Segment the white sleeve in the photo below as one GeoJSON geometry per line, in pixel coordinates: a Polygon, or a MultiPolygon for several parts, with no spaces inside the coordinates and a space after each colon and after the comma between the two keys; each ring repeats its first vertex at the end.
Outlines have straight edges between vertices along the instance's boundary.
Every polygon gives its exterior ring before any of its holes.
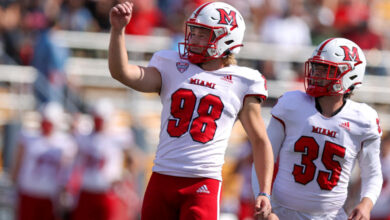
{"type": "Polygon", "coordinates": [[[162,52],[156,52],[156,54],[155,52],[149,62],[148,67],[154,67],[160,71],[161,73],[161,65],[162,67],[164,63],[162,58],[160,54],[162,52]]]}
{"type": "Polygon", "coordinates": [[[274,117],[271,117],[269,124],[267,128],[267,133],[271,143],[273,149],[274,159],[275,163],[277,160],[277,158],[279,154],[279,152],[285,137],[285,126],[283,121],[278,121],[281,119],[277,119],[273,116],[274,117]]]}
{"type": "Polygon", "coordinates": [[[249,84],[249,86],[245,97],[250,96],[256,96],[265,101],[268,96],[268,92],[265,78],[260,72],[256,71],[255,70],[253,82],[250,86],[249,84]]]}
{"type": "Polygon", "coordinates": [[[159,51],[155,52],[149,62],[148,67],[152,67],[156,68],[159,72],[161,76],[163,81],[164,81],[164,79],[169,77],[169,75],[167,72],[169,68],[166,68],[170,66],[172,62],[175,62],[173,56],[172,58],[173,54],[169,51],[162,50],[164,51],[159,51]]]}
{"type": "Polygon", "coordinates": [[[361,171],[362,186],[361,191],[361,198],[366,197],[370,198],[375,205],[377,198],[378,198],[382,188],[383,178],[381,169],[380,156],[380,137],[377,138],[368,140],[363,142],[362,149],[358,157],[359,164],[361,171]]]}

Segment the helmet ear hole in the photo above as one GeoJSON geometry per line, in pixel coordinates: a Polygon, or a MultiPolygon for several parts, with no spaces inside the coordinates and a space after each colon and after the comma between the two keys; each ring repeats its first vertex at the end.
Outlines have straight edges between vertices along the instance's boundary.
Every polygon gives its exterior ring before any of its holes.
{"type": "Polygon", "coordinates": [[[355,80],[353,79],[357,78],[357,75],[354,75],[350,77],[350,80],[355,80]]]}
{"type": "Polygon", "coordinates": [[[229,45],[235,41],[231,40],[228,40],[230,41],[225,41],[225,44],[228,45],[229,45]]]}

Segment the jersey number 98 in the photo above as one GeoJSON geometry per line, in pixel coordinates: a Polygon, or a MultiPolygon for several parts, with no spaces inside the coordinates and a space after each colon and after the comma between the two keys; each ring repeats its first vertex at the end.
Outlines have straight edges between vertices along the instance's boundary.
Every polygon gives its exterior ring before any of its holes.
{"type": "Polygon", "coordinates": [[[209,94],[200,98],[199,104],[197,109],[198,117],[193,119],[194,110],[196,106],[197,98],[192,90],[181,88],[172,94],[171,100],[171,107],[170,112],[174,119],[169,119],[167,129],[168,134],[172,137],[179,137],[189,131],[190,134],[193,140],[202,143],[207,143],[213,139],[217,128],[216,120],[220,119],[224,106],[219,96],[209,94]]]}

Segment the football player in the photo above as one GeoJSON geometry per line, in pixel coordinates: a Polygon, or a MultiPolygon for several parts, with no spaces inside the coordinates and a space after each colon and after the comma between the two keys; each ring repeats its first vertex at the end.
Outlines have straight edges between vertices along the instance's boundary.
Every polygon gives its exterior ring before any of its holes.
{"type": "MultiPolygon", "coordinates": [[[[138,209],[136,207],[139,199],[126,191],[118,192],[119,187],[124,186],[125,181],[124,166],[126,158],[132,159],[131,150],[134,145],[131,133],[126,131],[120,132],[114,128],[114,123],[115,107],[108,99],[100,99],[93,107],[92,113],[94,128],[92,132],[88,134],[80,134],[76,136],[77,143],[79,148],[74,169],[82,174],[80,182],[80,191],[73,215],[73,220],[95,219],[98,220],[130,220],[135,219],[133,212],[138,209]],[[135,208],[131,209],[127,207],[127,203],[123,201],[122,196],[126,196],[130,199],[135,208]]],[[[135,191],[131,188],[126,188],[130,191],[135,191]]]]}
{"type": "Polygon", "coordinates": [[[237,66],[234,57],[240,50],[244,36],[245,24],[243,18],[237,10],[228,4],[220,2],[211,2],[203,4],[194,11],[186,22],[185,41],[179,44],[179,52],[167,50],[156,52],[147,67],[129,65],[124,36],[124,28],[130,22],[133,8],[132,3],[124,2],[113,7],[110,13],[111,29],[111,36],[109,50],[109,67],[112,77],[135,90],[143,92],[154,92],[160,95],[162,106],[160,139],[154,161],[153,172],[148,184],[143,201],[142,220],[157,219],[218,219],[221,188],[221,172],[229,137],[236,119],[240,120],[252,143],[256,170],[262,191],[257,198],[256,213],[259,217],[267,217],[271,210],[269,197],[273,167],[273,153],[261,115],[261,103],[267,96],[266,80],[258,71],[248,68],[237,66]]]}
{"type": "Polygon", "coordinates": [[[76,152],[76,144],[73,138],[69,134],[64,132],[61,128],[64,122],[65,115],[62,107],[59,103],[51,102],[40,108],[40,113],[42,117],[41,123],[40,132],[23,131],[19,143],[19,147],[17,150],[12,176],[17,186],[18,193],[16,213],[16,219],[21,220],[37,220],[44,219],[51,220],[58,219],[59,204],[58,203],[61,191],[64,187],[76,152]]]}
{"type": "MultiPolygon", "coordinates": [[[[278,103],[272,108],[272,118],[267,129],[275,155],[279,160],[278,171],[273,186],[272,201],[273,211],[282,219],[369,219],[371,210],[379,195],[383,180],[381,172],[380,155],[380,138],[382,134],[377,112],[368,105],[350,100],[353,90],[362,85],[366,64],[366,58],[359,46],[349,40],[342,38],[332,38],[324,41],[316,48],[312,56],[305,62],[305,87],[306,93],[299,91],[288,92],[279,98],[278,103]],[[346,213],[343,206],[347,197],[347,190],[353,167],[357,161],[360,167],[362,183],[360,201],[351,213],[346,213]]],[[[256,182],[253,188],[256,192],[256,182]]]]}

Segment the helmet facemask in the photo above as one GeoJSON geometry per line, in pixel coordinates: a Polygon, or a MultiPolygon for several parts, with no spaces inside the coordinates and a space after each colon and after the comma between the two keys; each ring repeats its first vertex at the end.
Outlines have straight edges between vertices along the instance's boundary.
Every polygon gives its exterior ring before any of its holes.
{"type": "Polygon", "coordinates": [[[318,57],[314,57],[305,62],[305,85],[306,93],[314,97],[327,96],[337,95],[344,94],[345,89],[343,88],[343,84],[342,80],[344,75],[351,71],[353,69],[349,63],[337,63],[325,60],[318,57]]]}

